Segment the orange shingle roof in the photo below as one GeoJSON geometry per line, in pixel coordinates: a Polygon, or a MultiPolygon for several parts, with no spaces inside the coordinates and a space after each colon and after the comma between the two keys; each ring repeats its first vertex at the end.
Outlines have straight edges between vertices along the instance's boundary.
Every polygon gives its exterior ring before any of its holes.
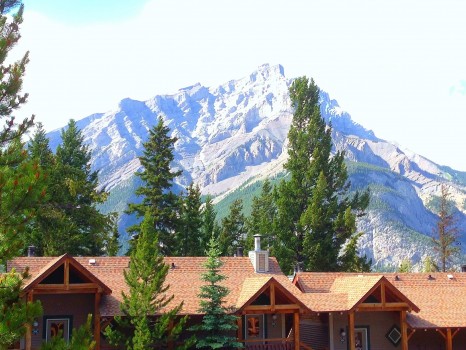
{"type": "MultiPolygon", "coordinates": [[[[229,277],[222,283],[231,290],[224,304],[237,309],[241,307],[246,293],[255,293],[252,287],[259,288],[264,285],[264,281],[273,277],[295,296],[302,294],[288,279],[281,271],[275,258],[269,258],[269,273],[255,273],[249,257],[226,257],[221,259],[224,263],[220,273],[229,277]]],[[[174,300],[166,307],[169,309],[183,302],[182,314],[198,314],[199,302],[198,294],[203,283],[200,278],[205,269],[202,264],[206,261],[206,257],[167,257],[163,260],[171,267],[173,263],[175,268],[170,268],[165,282],[171,287],[167,290],[169,295],[174,295],[174,300]]],[[[122,300],[122,292],[129,293],[123,275],[123,270],[128,268],[130,257],[76,257],[75,259],[112,290],[112,294],[102,296],[101,309],[101,316],[112,316],[120,313],[119,305],[122,300]],[[89,259],[95,259],[95,265],[89,265],[89,259]]],[[[45,266],[53,265],[57,258],[28,257],[22,257],[9,262],[8,269],[14,268],[21,272],[28,265],[33,280],[43,271],[45,266]]]]}
{"type": "MultiPolygon", "coordinates": [[[[389,273],[382,276],[420,309],[419,313],[409,313],[406,318],[411,328],[447,328],[466,327],[466,273],[389,273]]],[[[344,311],[337,309],[350,299],[350,294],[344,292],[345,288],[350,291],[352,284],[348,282],[360,275],[370,278],[381,278],[381,274],[373,273],[299,273],[295,278],[295,283],[307,294],[305,300],[309,307],[315,311],[344,311]]],[[[357,297],[357,292],[353,294],[357,297]]]]}

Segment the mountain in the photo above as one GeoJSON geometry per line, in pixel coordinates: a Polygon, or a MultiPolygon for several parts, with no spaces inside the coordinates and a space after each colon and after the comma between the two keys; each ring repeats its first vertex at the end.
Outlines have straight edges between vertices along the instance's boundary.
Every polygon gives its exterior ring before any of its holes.
{"type": "MultiPolygon", "coordinates": [[[[283,177],[283,165],[287,156],[286,138],[292,117],[288,88],[292,80],[286,77],[282,66],[263,65],[248,76],[238,80],[232,80],[218,87],[210,88],[197,84],[179,90],[173,94],[156,96],[148,101],[122,100],[115,111],[90,115],[77,123],[92,151],[92,167],[99,171],[100,186],[111,193],[109,200],[102,210],[123,212],[127,202],[137,200],[133,194],[139,180],[133,175],[140,167],[137,156],[141,154],[149,130],[160,115],[176,137],[174,167],[183,170],[183,175],[176,181],[180,188],[186,187],[192,180],[200,185],[203,193],[216,196],[218,202],[227,201],[235,194],[248,192],[247,188],[268,177],[283,177]]],[[[325,92],[320,93],[322,116],[332,125],[335,149],[346,151],[352,189],[371,188],[372,198],[368,214],[360,219],[359,228],[365,233],[360,241],[360,249],[372,258],[376,269],[394,269],[406,257],[420,265],[423,258],[432,254],[431,239],[437,220],[432,210],[441,183],[447,182],[455,204],[458,226],[462,231],[466,225],[466,174],[435,163],[413,152],[379,138],[371,131],[358,124],[325,92]]],[[[59,130],[49,133],[52,148],[60,142],[59,130]]],[[[121,226],[122,230],[130,219],[124,217],[121,226]]],[[[461,242],[466,243],[465,234],[461,242]]]]}

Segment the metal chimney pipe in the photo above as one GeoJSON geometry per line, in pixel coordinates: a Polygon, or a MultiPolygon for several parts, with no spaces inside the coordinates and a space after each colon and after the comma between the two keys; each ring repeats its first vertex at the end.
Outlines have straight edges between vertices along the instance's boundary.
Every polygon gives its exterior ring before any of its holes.
{"type": "Polygon", "coordinates": [[[466,272],[466,263],[465,265],[461,265],[461,272],[466,272]]]}
{"type": "Polygon", "coordinates": [[[243,247],[239,246],[238,248],[237,246],[237,251],[236,256],[239,257],[243,257],[243,247]]]}
{"type": "Polygon", "coordinates": [[[254,235],[255,244],[255,248],[254,249],[256,252],[261,251],[261,235],[259,234],[255,234],[257,235],[254,235]]]}
{"type": "Polygon", "coordinates": [[[27,252],[27,256],[30,257],[34,257],[36,252],[36,247],[33,245],[29,246],[28,247],[27,252]]]}

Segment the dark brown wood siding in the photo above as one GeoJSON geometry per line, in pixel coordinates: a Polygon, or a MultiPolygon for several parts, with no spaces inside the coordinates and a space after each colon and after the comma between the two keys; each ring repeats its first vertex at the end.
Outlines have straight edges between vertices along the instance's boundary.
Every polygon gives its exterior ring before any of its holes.
{"type": "Polygon", "coordinates": [[[43,317],[38,317],[38,327],[33,327],[38,329],[38,334],[32,334],[32,349],[39,349],[45,337],[44,330],[44,317],[50,316],[69,315],[73,317],[71,326],[74,328],[80,326],[85,323],[88,314],[94,314],[94,294],[56,294],[52,295],[38,295],[34,296],[34,300],[38,300],[42,303],[43,311],[43,317]]]}

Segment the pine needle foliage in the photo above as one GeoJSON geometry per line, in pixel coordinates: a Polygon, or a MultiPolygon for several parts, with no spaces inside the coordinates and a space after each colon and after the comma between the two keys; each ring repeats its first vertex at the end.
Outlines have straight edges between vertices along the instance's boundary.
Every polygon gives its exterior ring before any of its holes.
{"type": "Polygon", "coordinates": [[[23,281],[28,275],[27,270],[22,274],[17,274],[14,270],[4,274],[0,274],[0,350],[7,349],[22,337],[26,332],[25,324],[31,324],[35,318],[42,314],[42,308],[39,301],[31,302],[26,302],[20,297],[23,281]]]}
{"type": "MultiPolygon", "coordinates": [[[[123,301],[120,306],[123,316],[115,316],[115,326],[106,328],[106,333],[112,345],[124,345],[127,350],[160,349],[165,348],[169,342],[175,342],[182,331],[187,320],[186,316],[179,319],[178,315],[182,308],[182,304],[175,306],[167,312],[162,312],[174,298],[168,294],[169,287],[165,282],[169,267],[164,262],[163,257],[160,253],[160,247],[154,221],[148,210],[141,225],[140,234],[131,252],[129,269],[124,271],[124,277],[130,293],[122,293],[123,301]]],[[[180,350],[189,348],[192,344],[192,340],[188,340],[175,348],[180,350]]]]}
{"type": "Polygon", "coordinates": [[[217,241],[213,235],[209,242],[209,247],[207,253],[207,259],[204,265],[207,271],[202,274],[202,280],[206,283],[200,287],[199,299],[201,297],[199,312],[204,314],[201,324],[191,327],[191,330],[198,332],[196,347],[201,349],[243,348],[242,343],[236,341],[236,337],[232,335],[237,329],[236,321],[238,317],[229,313],[230,309],[224,305],[225,299],[229,293],[229,289],[221,284],[227,277],[220,272],[223,263],[220,258],[221,252],[217,241]]]}

